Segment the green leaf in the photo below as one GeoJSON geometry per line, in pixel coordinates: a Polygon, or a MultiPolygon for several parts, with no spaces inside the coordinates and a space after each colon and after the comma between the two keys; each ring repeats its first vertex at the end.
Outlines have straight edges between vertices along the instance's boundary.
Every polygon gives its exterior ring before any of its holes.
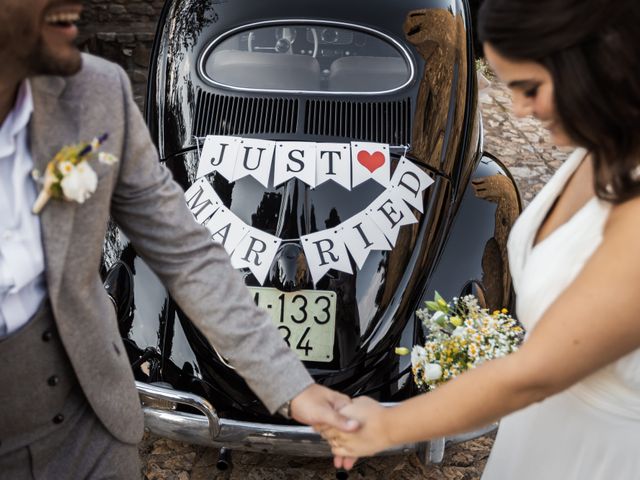
{"type": "Polygon", "coordinates": [[[425,304],[429,310],[434,311],[438,311],[440,310],[440,306],[434,301],[426,301],[425,304]]]}
{"type": "Polygon", "coordinates": [[[436,324],[440,326],[441,328],[445,329],[447,324],[447,320],[446,317],[442,316],[443,317],[439,317],[436,321],[436,324]]]}

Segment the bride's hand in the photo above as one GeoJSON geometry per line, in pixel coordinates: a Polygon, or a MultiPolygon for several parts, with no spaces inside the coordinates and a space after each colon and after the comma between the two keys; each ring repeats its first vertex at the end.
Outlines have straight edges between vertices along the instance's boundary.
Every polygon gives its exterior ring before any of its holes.
{"type": "Polygon", "coordinates": [[[333,454],[337,457],[355,457],[370,456],[391,446],[389,432],[383,421],[385,408],[373,399],[366,397],[358,397],[350,404],[341,409],[340,413],[346,417],[356,420],[361,423],[361,428],[354,432],[348,433],[326,426],[317,427],[317,431],[328,441],[331,446],[333,454]]]}

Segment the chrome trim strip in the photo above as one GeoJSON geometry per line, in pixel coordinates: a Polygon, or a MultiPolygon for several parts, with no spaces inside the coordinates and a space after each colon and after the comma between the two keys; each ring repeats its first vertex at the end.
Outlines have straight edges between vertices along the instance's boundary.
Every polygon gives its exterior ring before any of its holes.
{"type": "Polygon", "coordinates": [[[221,87],[240,92],[269,93],[337,96],[342,95],[367,96],[388,94],[400,91],[412,83],[415,79],[416,71],[413,58],[407,48],[392,37],[375,29],[352,23],[313,19],[280,19],[250,23],[230,30],[217,37],[207,45],[199,57],[197,71],[201,78],[214,86],[221,87]],[[321,25],[340,26],[362,31],[384,39],[394,45],[403,55],[409,66],[410,72],[409,78],[405,83],[398,87],[390,90],[365,92],[336,92],[305,90],[283,90],[236,87],[215,81],[206,74],[204,67],[205,60],[212,49],[221,41],[240,31],[261,26],[282,25],[282,24],[321,25]]]}
{"type": "MultiPolygon", "coordinates": [[[[232,420],[219,417],[209,402],[201,397],[188,393],[146,384],[142,382],[136,382],[139,393],[144,396],[161,400],[187,404],[198,409],[203,415],[143,406],[146,430],[160,436],[187,443],[246,451],[315,457],[332,457],[329,446],[310,426],[267,424],[232,420]]],[[[445,445],[463,442],[485,434],[495,429],[496,423],[482,429],[460,435],[394,447],[383,452],[379,455],[396,455],[417,452],[425,463],[437,463],[442,461],[445,445]]],[[[384,404],[390,407],[394,404],[384,404]]]]}
{"type": "Polygon", "coordinates": [[[114,308],[116,314],[117,316],[118,312],[117,303],[114,297],[109,293],[107,293],[107,295],[111,302],[114,308]]]}

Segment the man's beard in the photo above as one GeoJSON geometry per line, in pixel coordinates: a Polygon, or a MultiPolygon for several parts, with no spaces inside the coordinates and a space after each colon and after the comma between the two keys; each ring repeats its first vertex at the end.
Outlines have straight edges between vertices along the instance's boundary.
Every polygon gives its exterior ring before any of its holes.
{"type": "Polygon", "coordinates": [[[38,42],[38,46],[32,51],[27,60],[28,67],[32,75],[43,75],[70,76],[75,74],[81,69],[82,63],[82,59],[79,51],[74,55],[70,55],[66,57],[58,56],[53,52],[49,51],[42,42],[38,42]]]}

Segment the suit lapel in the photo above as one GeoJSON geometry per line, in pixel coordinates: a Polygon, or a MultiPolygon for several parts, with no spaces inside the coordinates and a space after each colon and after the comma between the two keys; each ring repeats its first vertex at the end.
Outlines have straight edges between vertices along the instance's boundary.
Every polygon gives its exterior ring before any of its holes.
{"type": "MultiPolygon", "coordinates": [[[[77,106],[66,100],[62,94],[66,83],[64,79],[57,77],[42,77],[31,80],[34,109],[30,126],[30,145],[34,166],[39,172],[44,172],[48,163],[62,147],[79,141],[79,118],[80,112],[77,106]]],[[[65,267],[69,267],[66,260],[76,207],[75,202],[54,199],[50,199],[40,215],[45,261],[45,271],[50,298],[54,306],[59,293],[60,280],[65,267]]]]}

